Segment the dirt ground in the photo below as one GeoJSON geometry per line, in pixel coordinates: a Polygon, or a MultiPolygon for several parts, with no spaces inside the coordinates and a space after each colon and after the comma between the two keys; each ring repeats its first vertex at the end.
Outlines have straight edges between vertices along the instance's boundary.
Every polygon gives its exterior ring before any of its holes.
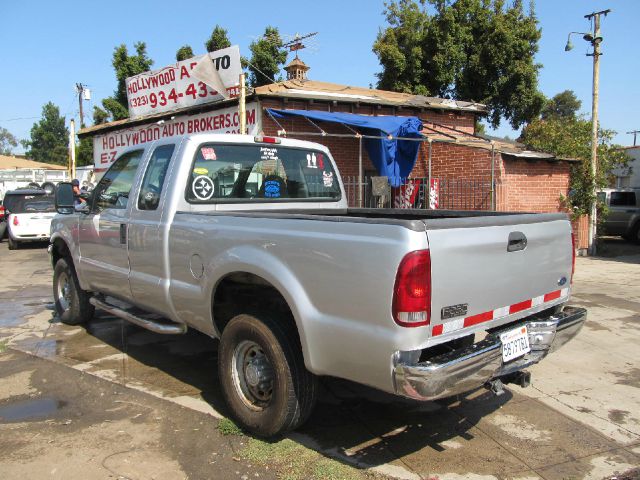
{"type": "Polygon", "coordinates": [[[409,479],[600,479],[627,472],[640,465],[640,247],[609,238],[604,244],[599,257],[577,259],[572,304],[588,307],[590,317],[578,337],[531,370],[533,383],[527,390],[511,386],[501,398],[483,390],[445,401],[421,403],[407,401],[336,379],[323,379],[321,399],[309,422],[286,440],[316,455],[311,461],[318,464],[312,475],[297,473],[285,457],[299,451],[259,444],[252,438],[238,434],[224,435],[220,424],[226,413],[216,378],[216,342],[194,331],[182,336],[160,336],[102,314],[81,328],[60,324],[52,313],[51,270],[43,245],[8,252],[5,241],[0,246],[0,352],[0,470],[3,478],[159,478],[359,478],[375,476],[409,479]],[[245,453],[258,445],[265,448],[272,462],[245,453]],[[346,471],[322,462],[329,458],[346,471]]]}

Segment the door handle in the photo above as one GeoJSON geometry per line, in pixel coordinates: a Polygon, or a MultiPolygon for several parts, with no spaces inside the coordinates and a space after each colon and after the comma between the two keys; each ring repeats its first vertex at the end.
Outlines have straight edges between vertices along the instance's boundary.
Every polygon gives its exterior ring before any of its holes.
{"type": "Polygon", "coordinates": [[[127,224],[120,224],[120,243],[122,244],[126,244],[127,242],[127,224]]]}
{"type": "Polygon", "coordinates": [[[508,239],[508,244],[507,251],[509,252],[520,251],[525,249],[527,245],[527,239],[523,232],[510,232],[508,239]]]}

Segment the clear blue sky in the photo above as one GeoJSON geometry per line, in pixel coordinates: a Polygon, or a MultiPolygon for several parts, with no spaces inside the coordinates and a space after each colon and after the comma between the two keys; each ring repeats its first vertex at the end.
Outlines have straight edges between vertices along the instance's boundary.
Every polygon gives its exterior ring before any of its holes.
{"type": "MultiPolygon", "coordinates": [[[[0,79],[0,126],[6,128],[19,138],[27,138],[46,101],[53,101],[67,118],[78,117],[78,104],[74,89],[75,82],[82,82],[92,89],[92,102],[85,102],[85,112],[91,113],[93,105],[112,93],[116,84],[111,59],[114,46],[124,43],[132,50],[134,41],[145,41],[155,69],[174,62],[176,49],[185,44],[191,45],[197,55],[205,52],[203,45],[216,23],[227,28],[232,42],[239,45],[242,54],[249,55],[248,44],[263,33],[267,24],[277,26],[282,34],[290,37],[297,33],[320,32],[299,55],[311,67],[309,78],[348,85],[367,86],[376,82],[375,73],[381,69],[371,48],[379,28],[384,27],[383,0],[335,0],[287,2],[243,1],[129,1],[87,2],[38,0],[38,1],[0,1],[0,16],[3,20],[0,35],[3,69],[0,79]]],[[[616,142],[626,145],[632,144],[632,137],[624,132],[640,128],[640,65],[638,61],[640,0],[537,0],[536,11],[542,33],[537,61],[543,65],[539,78],[541,91],[549,97],[566,89],[572,89],[583,103],[582,111],[590,113],[592,66],[591,57],[585,57],[589,45],[578,36],[573,37],[574,51],[564,52],[568,31],[588,31],[589,25],[583,16],[595,10],[611,8],[612,12],[602,23],[604,41],[602,45],[600,118],[602,126],[618,131],[616,142]]],[[[497,134],[518,136],[504,123],[497,134]]]]}

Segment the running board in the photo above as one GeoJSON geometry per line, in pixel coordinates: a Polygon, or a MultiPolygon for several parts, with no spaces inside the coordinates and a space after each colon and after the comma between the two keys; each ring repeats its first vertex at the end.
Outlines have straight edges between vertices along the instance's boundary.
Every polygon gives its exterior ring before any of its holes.
{"type": "Polygon", "coordinates": [[[125,310],[94,297],[89,300],[92,305],[113,315],[141,327],[156,333],[163,334],[184,334],[187,330],[187,326],[184,324],[172,323],[164,323],[140,317],[125,310]]]}

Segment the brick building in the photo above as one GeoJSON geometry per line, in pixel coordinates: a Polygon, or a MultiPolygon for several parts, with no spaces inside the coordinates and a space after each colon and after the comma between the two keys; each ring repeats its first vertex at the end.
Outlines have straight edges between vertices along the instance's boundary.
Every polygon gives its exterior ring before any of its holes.
{"type": "MultiPolygon", "coordinates": [[[[266,109],[340,112],[371,116],[416,116],[423,122],[422,139],[417,160],[406,182],[422,193],[410,205],[426,209],[433,180],[439,184],[437,208],[543,212],[561,211],[560,197],[568,194],[570,161],[557,159],[547,154],[526,151],[516,143],[484,138],[475,135],[476,119],[486,113],[486,106],[475,103],[333,84],[304,79],[306,72],[288,71],[290,80],[256,88],[247,98],[247,105],[253,105],[249,132],[275,136],[279,135],[318,142],[330,148],[349,189],[350,205],[360,205],[358,193],[361,173],[364,185],[363,206],[373,206],[369,178],[379,175],[362,146],[357,131],[340,123],[314,122],[302,117],[289,117],[278,119],[268,113],[266,109]]],[[[144,118],[123,120],[87,128],[80,132],[79,136],[93,136],[97,171],[107,167],[95,152],[106,149],[111,141],[117,145],[120,139],[137,137],[126,132],[151,132],[151,128],[164,130],[176,122],[205,124],[208,117],[217,121],[230,112],[237,112],[237,98],[218,103],[201,105],[181,111],[165,112],[144,118]],[[107,136],[116,134],[116,138],[107,143],[107,136]]],[[[237,131],[233,121],[227,130],[214,129],[209,131],[237,131]]],[[[399,192],[391,191],[387,205],[393,205],[392,197],[399,192]]],[[[108,157],[112,160],[116,155],[114,150],[108,157]]]]}
{"type": "MultiPolygon", "coordinates": [[[[431,178],[440,181],[440,208],[467,209],[493,209],[504,211],[554,212],[563,210],[559,199],[568,193],[571,160],[557,159],[549,154],[526,151],[520,144],[498,140],[492,140],[475,135],[476,118],[486,113],[484,105],[458,101],[346,86],[308,80],[292,80],[256,88],[253,95],[258,99],[263,114],[262,129],[266,135],[280,135],[318,142],[329,147],[343,176],[349,182],[359,176],[359,140],[353,130],[340,124],[325,122],[311,122],[302,117],[291,117],[276,119],[266,113],[267,108],[282,110],[308,110],[372,115],[417,116],[423,123],[424,139],[415,165],[408,180],[421,180],[424,187],[431,178]]],[[[363,173],[365,178],[378,174],[363,150],[363,173]]],[[[351,204],[357,205],[357,195],[350,195],[351,204]]]]}

